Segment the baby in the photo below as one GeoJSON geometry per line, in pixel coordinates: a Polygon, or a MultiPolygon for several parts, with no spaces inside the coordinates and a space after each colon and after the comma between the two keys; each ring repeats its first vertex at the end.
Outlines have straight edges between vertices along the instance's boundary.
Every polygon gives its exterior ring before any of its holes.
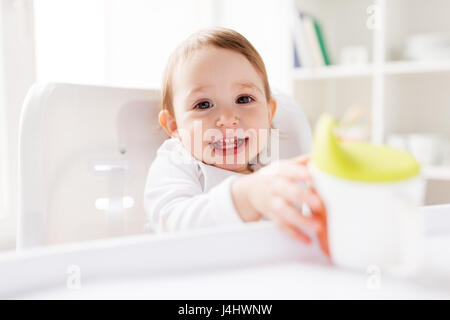
{"type": "Polygon", "coordinates": [[[311,183],[311,178],[306,167],[308,156],[273,162],[266,166],[262,161],[262,154],[267,152],[272,121],[278,105],[272,96],[264,63],[256,50],[246,38],[233,30],[221,28],[212,28],[195,33],[180,45],[170,57],[164,73],[162,88],[162,109],[159,114],[159,123],[171,138],[162,144],[149,171],[145,191],[144,204],[149,220],[149,226],[156,231],[182,230],[259,221],[263,219],[271,219],[291,236],[305,243],[311,242],[310,237],[301,230],[309,229],[317,234],[323,250],[328,253],[325,212],[322,202],[313,188],[301,187],[311,183]],[[303,216],[301,209],[302,204],[308,205],[312,214],[303,216]]]}

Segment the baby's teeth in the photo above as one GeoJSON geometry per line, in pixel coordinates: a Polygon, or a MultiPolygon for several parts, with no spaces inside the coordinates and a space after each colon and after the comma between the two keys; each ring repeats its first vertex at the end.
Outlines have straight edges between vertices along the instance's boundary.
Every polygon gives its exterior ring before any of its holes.
{"type": "Polygon", "coordinates": [[[242,145],[244,143],[245,139],[239,138],[226,138],[228,139],[224,139],[213,142],[214,147],[220,149],[226,149],[233,148],[237,145],[238,146],[242,145]]]}

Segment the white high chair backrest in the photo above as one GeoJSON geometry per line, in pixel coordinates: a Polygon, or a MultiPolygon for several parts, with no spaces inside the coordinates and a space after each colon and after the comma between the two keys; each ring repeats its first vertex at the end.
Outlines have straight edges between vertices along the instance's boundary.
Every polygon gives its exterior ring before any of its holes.
{"type": "MultiPolygon", "coordinates": [[[[86,240],[145,232],[145,215],[143,205],[143,193],[148,169],[158,148],[167,136],[158,123],[158,117],[160,96],[158,90],[131,89],[56,83],[36,84],[30,88],[24,103],[20,127],[19,184],[19,212],[17,245],[19,249],[34,246],[86,240]]],[[[285,158],[309,152],[311,145],[311,131],[305,116],[292,99],[280,93],[274,93],[279,105],[274,120],[275,127],[280,128],[288,137],[280,140],[280,157],[285,158]]]]}

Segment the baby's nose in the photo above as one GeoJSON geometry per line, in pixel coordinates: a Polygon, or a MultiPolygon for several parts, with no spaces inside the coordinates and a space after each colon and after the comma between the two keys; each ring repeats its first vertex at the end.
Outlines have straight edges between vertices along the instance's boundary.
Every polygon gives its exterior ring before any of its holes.
{"type": "Polygon", "coordinates": [[[222,116],[217,120],[216,125],[216,126],[220,128],[225,127],[233,127],[238,125],[239,123],[239,118],[233,115],[233,116],[226,117],[228,116],[222,116]]]}

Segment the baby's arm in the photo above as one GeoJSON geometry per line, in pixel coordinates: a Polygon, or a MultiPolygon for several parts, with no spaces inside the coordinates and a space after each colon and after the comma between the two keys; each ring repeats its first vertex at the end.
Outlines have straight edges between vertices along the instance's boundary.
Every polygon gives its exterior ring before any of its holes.
{"type": "Polygon", "coordinates": [[[233,181],[232,194],[237,211],[242,215],[244,220],[249,217],[253,219],[263,216],[274,221],[283,230],[300,241],[309,243],[312,239],[302,231],[306,229],[313,230],[317,235],[322,248],[326,254],[329,254],[326,226],[326,215],[325,208],[315,189],[311,187],[312,181],[311,177],[306,166],[308,160],[307,156],[277,162],[254,173],[233,181]],[[308,216],[302,214],[301,204],[307,204],[312,214],[308,216]]]}
{"type": "Polygon", "coordinates": [[[323,204],[314,189],[304,189],[299,187],[298,181],[311,182],[310,177],[305,165],[308,158],[301,158],[282,161],[262,169],[255,173],[241,177],[233,176],[226,179],[207,192],[203,192],[195,164],[186,163],[178,164],[172,162],[163,154],[157,157],[151,166],[144,195],[144,204],[151,227],[157,231],[172,231],[185,230],[231,224],[237,224],[260,220],[263,216],[272,220],[291,236],[303,242],[311,242],[310,238],[302,232],[303,228],[312,229],[318,233],[320,243],[324,251],[328,254],[328,244],[326,230],[326,217],[323,204]],[[308,204],[312,212],[312,217],[303,216],[299,207],[302,202],[308,204]]]}
{"type": "Polygon", "coordinates": [[[151,166],[144,195],[144,204],[151,227],[159,231],[170,231],[185,230],[231,224],[244,223],[234,206],[231,194],[231,183],[237,177],[229,177],[207,192],[203,192],[196,170],[196,166],[189,164],[176,164],[163,157],[157,157],[151,166]]]}

